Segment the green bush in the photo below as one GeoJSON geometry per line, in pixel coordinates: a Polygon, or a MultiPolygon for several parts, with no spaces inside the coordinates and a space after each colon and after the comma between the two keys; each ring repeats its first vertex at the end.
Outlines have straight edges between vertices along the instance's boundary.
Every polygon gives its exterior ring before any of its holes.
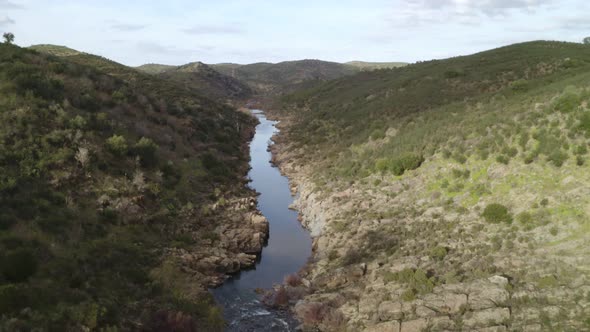
{"type": "Polygon", "coordinates": [[[118,156],[122,156],[127,154],[128,148],[128,146],[126,140],[123,136],[117,135],[113,135],[113,136],[107,139],[106,144],[108,150],[112,153],[118,156]]]}
{"type": "Polygon", "coordinates": [[[438,247],[434,247],[431,251],[430,256],[435,259],[441,261],[446,257],[447,253],[448,253],[446,248],[441,246],[436,246],[438,247]]]}
{"type": "Polygon", "coordinates": [[[511,158],[505,155],[500,155],[496,157],[496,161],[498,162],[506,165],[509,164],[510,159],[511,158]]]}
{"type": "Polygon", "coordinates": [[[382,172],[389,171],[398,176],[402,175],[408,170],[413,170],[419,168],[424,161],[424,158],[420,155],[413,153],[405,153],[400,156],[396,158],[392,159],[378,159],[375,164],[376,170],[382,172]]]}
{"type": "Polygon", "coordinates": [[[520,223],[524,224],[528,224],[532,223],[533,219],[532,215],[528,212],[524,211],[526,212],[522,212],[517,215],[516,218],[520,223]]]}
{"type": "Polygon", "coordinates": [[[372,140],[382,139],[385,138],[385,130],[383,129],[377,129],[373,130],[370,136],[372,140]]]}
{"type": "Polygon", "coordinates": [[[564,162],[568,159],[568,154],[564,152],[561,150],[554,150],[547,158],[548,161],[552,162],[555,166],[560,167],[562,166],[564,162]]]}
{"type": "Polygon", "coordinates": [[[7,314],[5,313],[16,312],[27,306],[28,299],[26,294],[22,288],[17,285],[13,285],[9,284],[0,286],[0,313],[7,314]]]}
{"type": "Polygon", "coordinates": [[[509,212],[508,208],[503,205],[496,203],[491,204],[487,205],[483,212],[482,216],[490,223],[501,223],[499,222],[512,223],[512,217],[509,212]]]}
{"type": "Polygon", "coordinates": [[[135,144],[134,149],[135,152],[140,158],[142,165],[147,166],[152,166],[156,164],[157,160],[156,156],[156,152],[159,146],[149,138],[142,137],[139,141],[135,144]]]}
{"type": "Polygon", "coordinates": [[[29,249],[18,249],[7,253],[0,259],[0,271],[6,280],[13,282],[24,282],[36,273],[38,265],[37,259],[29,249]]]}
{"type": "Polygon", "coordinates": [[[573,111],[579,106],[581,102],[580,95],[573,91],[567,91],[555,100],[553,104],[553,109],[557,111],[563,112],[565,113],[573,111]]]}
{"type": "Polygon", "coordinates": [[[516,81],[515,81],[510,84],[510,88],[515,92],[525,92],[529,89],[529,85],[527,80],[521,79],[516,81]]]}

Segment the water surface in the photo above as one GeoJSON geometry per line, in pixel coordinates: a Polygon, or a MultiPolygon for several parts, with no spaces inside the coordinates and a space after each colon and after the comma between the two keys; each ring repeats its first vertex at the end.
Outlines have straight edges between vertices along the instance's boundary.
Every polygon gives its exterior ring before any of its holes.
{"type": "Polygon", "coordinates": [[[259,296],[255,292],[255,288],[271,288],[274,284],[281,283],[286,275],[297,272],[306,262],[311,253],[311,239],[308,232],[303,228],[297,219],[297,212],[287,209],[293,201],[289,186],[288,179],[280,174],[279,170],[270,164],[271,154],[268,150],[268,146],[272,144],[271,137],[279,130],[274,126],[277,122],[268,120],[261,111],[254,110],[253,114],[259,119],[260,123],[256,128],[256,133],[250,145],[251,169],[248,176],[252,180],[249,186],[261,194],[258,198],[258,208],[269,221],[269,240],[261,255],[259,262],[253,270],[244,271],[228,280],[220,287],[212,291],[218,303],[224,307],[224,315],[229,324],[226,331],[293,331],[296,325],[294,319],[285,312],[267,309],[261,304],[259,296]]]}

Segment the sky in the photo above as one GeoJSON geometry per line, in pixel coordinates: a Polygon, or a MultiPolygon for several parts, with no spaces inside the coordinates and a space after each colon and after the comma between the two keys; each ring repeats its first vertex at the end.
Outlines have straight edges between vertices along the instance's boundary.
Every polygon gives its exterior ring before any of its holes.
{"type": "Polygon", "coordinates": [[[590,2],[583,0],[297,0],[172,0],[163,1],[143,0],[0,0],[0,32],[14,32],[17,45],[50,44],[64,45],[85,52],[101,55],[124,64],[134,66],[146,63],[159,63],[177,65],[195,61],[209,63],[232,62],[236,63],[275,62],[303,59],[318,59],[341,62],[356,60],[413,62],[469,54],[514,43],[540,39],[579,42],[590,33],[590,2]]]}

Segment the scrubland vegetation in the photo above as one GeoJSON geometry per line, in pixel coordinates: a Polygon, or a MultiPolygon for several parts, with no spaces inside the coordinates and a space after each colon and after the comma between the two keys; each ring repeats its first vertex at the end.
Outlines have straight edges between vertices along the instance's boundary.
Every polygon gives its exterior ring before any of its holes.
{"type": "Polygon", "coordinates": [[[255,121],[249,117],[201,96],[190,89],[146,75],[100,57],[71,52],[60,58],[2,43],[0,47],[0,216],[0,331],[169,330],[176,326],[216,330],[224,326],[220,312],[198,285],[198,278],[186,274],[170,252],[179,248],[190,248],[212,240],[206,238],[222,217],[208,207],[224,195],[243,195],[243,176],[247,167],[247,155],[242,148],[255,121]]]}
{"type": "Polygon", "coordinates": [[[325,224],[314,267],[308,274],[315,291],[306,301],[327,303],[345,313],[349,327],[361,329],[370,326],[420,326],[428,330],[494,328],[545,330],[589,329],[586,305],[590,296],[590,282],[586,271],[590,265],[584,243],[590,238],[586,207],[589,202],[584,192],[590,183],[587,173],[590,113],[590,48],[582,44],[537,41],[509,46],[468,56],[420,63],[401,68],[361,73],[283,97],[274,114],[285,122],[278,163],[300,181],[304,206],[322,201],[325,224]],[[481,291],[500,292],[495,305],[483,306],[476,301],[481,291]],[[457,302],[456,310],[437,307],[441,301],[452,307],[457,302]],[[358,264],[366,269],[364,278],[358,275],[358,264]],[[346,298],[335,304],[332,300],[338,293],[346,298]],[[502,290],[496,288],[500,279],[502,290]]]}

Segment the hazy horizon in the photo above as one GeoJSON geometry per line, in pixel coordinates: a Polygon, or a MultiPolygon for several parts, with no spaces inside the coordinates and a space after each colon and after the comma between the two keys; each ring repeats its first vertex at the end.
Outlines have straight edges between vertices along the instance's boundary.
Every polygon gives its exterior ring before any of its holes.
{"type": "Polygon", "coordinates": [[[554,40],[579,42],[590,33],[590,19],[586,14],[590,5],[582,1],[526,0],[490,0],[484,1],[462,0],[370,0],[361,4],[351,1],[324,1],[320,4],[312,1],[284,2],[224,0],[214,2],[175,0],[162,4],[155,1],[130,1],[123,3],[111,0],[95,3],[83,3],[71,0],[57,0],[46,3],[34,0],[0,0],[0,31],[14,32],[18,45],[49,44],[62,45],[86,52],[101,55],[124,64],[134,66],[149,63],[176,65],[197,61],[208,63],[238,63],[277,62],[307,59],[318,59],[337,62],[361,61],[376,62],[412,62],[464,55],[519,42],[535,40],[554,40]]]}

